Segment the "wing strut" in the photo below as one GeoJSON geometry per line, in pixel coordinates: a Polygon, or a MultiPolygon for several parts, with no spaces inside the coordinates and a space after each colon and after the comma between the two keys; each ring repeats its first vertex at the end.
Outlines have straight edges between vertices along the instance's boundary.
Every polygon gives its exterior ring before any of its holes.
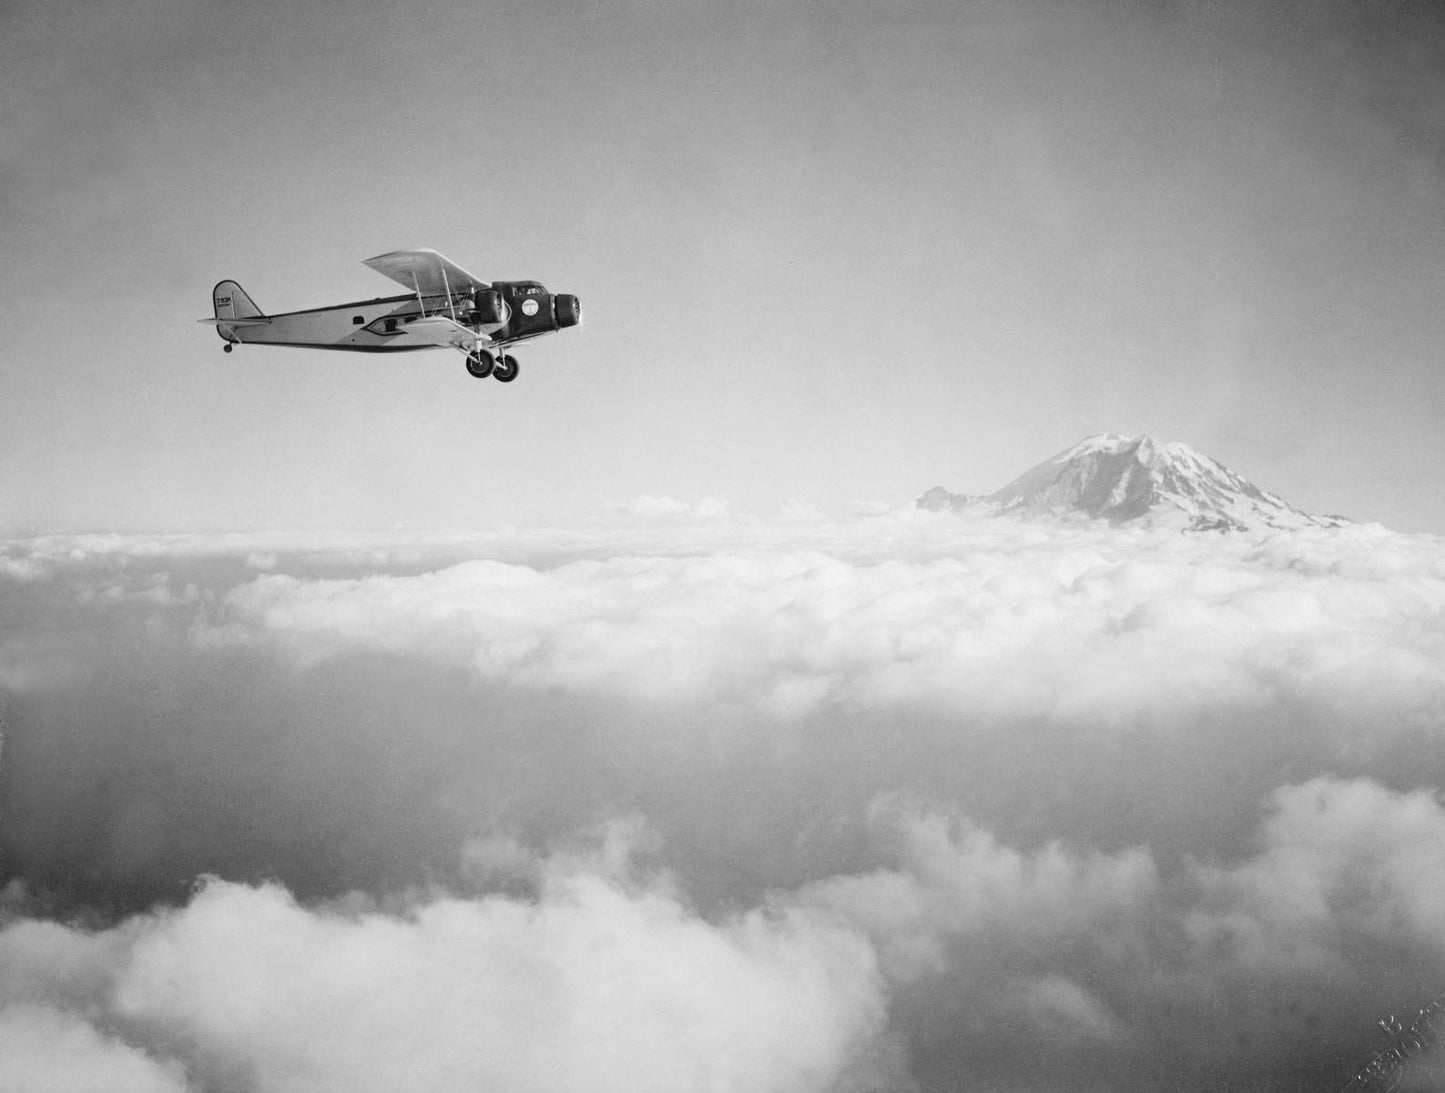
{"type": "Polygon", "coordinates": [[[456,312],[445,265],[442,265],[443,284],[445,289],[452,320],[456,323],[456,312]]]}
{"type": "MultiPolygon", "coordinates": [[[[455,305],[450,288],[448,275],[444,264],[441,268],[443,286],[452,320],[456,322],[456,312],[455,305]]],[[[415,269],[412,269],[412,276],[413,285],[417,296],[422,319],[427,317],[424,300],[415,269]]]]}

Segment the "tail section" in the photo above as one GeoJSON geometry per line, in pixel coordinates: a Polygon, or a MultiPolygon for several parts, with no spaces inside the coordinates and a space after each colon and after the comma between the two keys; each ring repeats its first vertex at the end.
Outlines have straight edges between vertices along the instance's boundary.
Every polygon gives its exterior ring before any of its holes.
{"type": "Polygon", "coordinates": [[[264,314],[238,283],[232,280],[223,280],[215,285],[213,292],[214,315],[216,319],[225,321],[264,318],[264,314]]]}

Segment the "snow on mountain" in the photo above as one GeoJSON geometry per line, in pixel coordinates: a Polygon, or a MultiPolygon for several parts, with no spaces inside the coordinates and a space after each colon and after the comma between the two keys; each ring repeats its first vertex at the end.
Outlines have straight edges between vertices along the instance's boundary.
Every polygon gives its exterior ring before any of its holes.
{"type": "Polygon", "coordinates": [[[1212,459],[1180,443],[1160,444],[1152,438],[1100,434],[1086,439],[1033,468],[995,492],[985,496],[969,496],[934,487],[918,498],[917,506],[936,511],[959,511],[974,514],[1042,515],[1102,519],[1116,525],[1135,522],[1191,530],[1242,530],[1262,527],[1288,529],[1316,526],[1330,527],[1350,523],[1344,517],[1307,515],[1212,459]]]}

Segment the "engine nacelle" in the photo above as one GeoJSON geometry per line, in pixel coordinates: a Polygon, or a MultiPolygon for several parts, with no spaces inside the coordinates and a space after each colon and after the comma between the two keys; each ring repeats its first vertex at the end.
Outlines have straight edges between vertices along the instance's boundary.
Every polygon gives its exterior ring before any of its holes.
{"type": "Polygon", "coordinates": [[[493,288],[501,294],[506,315],[503,328],[492,332],[494,337],[510,341],[530,338],[579,324],[581,319],[580,304],[576,296],[565,294],[552,294],[538,281],[518,281],[514,282],[496,282],[493,288]]]}
{"type": "Polygon", "coordinates": [[[576,295],[564,294],[559,294],[554,297],[554,312],[557,329],[575,326],[579,324],[581,318],[580,303],[576,295]]]}
{"type": "Polygon", "coordinates": [[[473,306],[472,321],[477,324],[490,325],[505,323],[508,317],[508,309],[502,293],[495,288],[479,289],[473,293],[473,306]]]}

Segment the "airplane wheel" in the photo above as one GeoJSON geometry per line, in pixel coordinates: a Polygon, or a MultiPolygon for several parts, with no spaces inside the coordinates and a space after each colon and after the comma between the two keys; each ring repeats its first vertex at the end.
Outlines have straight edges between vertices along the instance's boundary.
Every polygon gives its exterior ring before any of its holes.
{"type": "Polygon", "coordinates": [[[492,374],[496,362],[493,356],[485,351],[478,350],[468,354],[466,360],[466,367],[469,374],[476,378],[482,379],[492,374]]]}
{"type": "Polygon", "coordinates": [[[509,383],[518,376],[519,366],[517,359],[510,355],[504,355],[497,361],[493,376],[498,382],[509,383]]]}
{"type": "Polygon", "coordinates": [[[233,350],[233,345],[228,342],[223,345],[223,352],[230,354],[233,350]]]}

